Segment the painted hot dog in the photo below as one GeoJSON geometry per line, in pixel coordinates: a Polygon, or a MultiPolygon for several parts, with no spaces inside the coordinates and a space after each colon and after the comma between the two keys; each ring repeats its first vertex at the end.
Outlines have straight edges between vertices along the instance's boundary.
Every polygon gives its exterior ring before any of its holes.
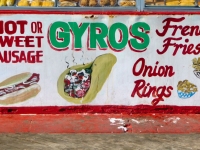
{"type": "Polygon", "coordinates": [[[0,83],[0,104],[5,105],[12,104],[25,101],[32,97],[36,96],[40,91],[41,88],[40,87],[37,83],[39,80],[39,74],[34,73],[32,74],[28,72],[24,73],[20,73],[22,74],[15,75],[7,79],[0,83]]]}
{"type": "Polygon", "coordinates": [[[101,89],[103,85],[108,77],[113,67],[117,60],[115,56],[112,54],[105,54],[99,56],[92,62],[87,64],[74,66],[67,69],[61,74],[58,80],[57,85],[58,92],[62,98],[63,97],[66,100],[73,103],[78,104],[85,104],[90,102],[95,98],[97,94],[101,89]]]}

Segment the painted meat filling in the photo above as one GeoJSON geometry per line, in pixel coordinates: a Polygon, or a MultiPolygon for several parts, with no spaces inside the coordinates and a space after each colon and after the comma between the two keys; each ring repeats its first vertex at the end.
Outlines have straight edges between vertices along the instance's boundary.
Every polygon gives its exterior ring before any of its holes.
{"type": "Polygon", "coordinates": [[[87,69],[83,69],[80,71],[74,70],[70,70],[70,71],[65,77],[64,81],[65,85],[64,90],[68,95],[74,98],[81,98],[85,96],[90,87],[91,81],[91,72],[92,72],[91,68],[85,68],[87,69]]]}

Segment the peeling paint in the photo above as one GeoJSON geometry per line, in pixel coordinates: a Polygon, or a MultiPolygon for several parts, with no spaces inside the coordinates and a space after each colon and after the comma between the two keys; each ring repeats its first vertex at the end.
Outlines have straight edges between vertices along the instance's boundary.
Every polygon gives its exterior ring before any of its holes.
{"type": "Polygon", "coordinates": [[[156,121],[152,120],[144,119],[140,120],[132,119],[131,118],[132,122],[139,124],[141,123],[150,122],[154,123],[156,121]]]}
{"type": "Polygon", "coordinates": [[[125,132],[129,131],[128,130],[128,129],[125,123],[125,120],[118,118],[119,119],[115,118],[108,118],[111,123],[110,125],[117,125],[118,127],[116,128],[121,129],[125,132]],[[119,126],[120,125],[122,126],[119,126]]]}
{"type": "Polygon", "coordinates": [[[119,126],[118,129],[121,129],[125,132],[129,130],[127,128],[123,126],[119,126]]]}
{"type": "Polygon", "coordinates": [[[173,122],[175,124],[181,119],[178,117],[171,117],[166,119],[165,118],[164,122],[173,122]]]}
{"type": "Polygon", "coordinates": [[[111,121],[111,125],[120,125],[125,123],[126,122],[122,119],[110,118],[109,119],[110,123],[111,121]]]}
{"type": "Polygon", "coordinates": [[[99,17],[96,15],[89,15],[88,17],[88,15],[84,17],[87,19],[97,19],[99,17]]]}
{"type": "Polygon", "coordinates": [[[112,15],[109,15],[109,18],[114,18],[116,16],[112,15]]]}

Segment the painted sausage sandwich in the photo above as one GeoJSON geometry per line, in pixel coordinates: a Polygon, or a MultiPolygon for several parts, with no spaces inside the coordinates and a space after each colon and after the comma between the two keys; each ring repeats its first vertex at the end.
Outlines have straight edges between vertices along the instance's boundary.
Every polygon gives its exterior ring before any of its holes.
{"type": "Polygon", "coordinates": [[[39,74],[26,72],[16,75],[15,75],[7,79],[0,83],[0,104],[5,105],[12,104],[25,101],[26,100],[37,95],[40,91],[41,87],[37,84],[39,80],[39,74]]]}

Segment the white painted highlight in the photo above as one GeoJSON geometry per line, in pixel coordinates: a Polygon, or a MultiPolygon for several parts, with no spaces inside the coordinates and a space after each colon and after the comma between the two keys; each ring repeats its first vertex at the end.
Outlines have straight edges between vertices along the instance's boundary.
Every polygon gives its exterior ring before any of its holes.
{"type": "Polygon", "coordinates": [[[109,121],[112,123],[109,125],[117,125],[118,127],[116,128],[121,129],[125,132],[129,130],[128,129],[122,125],[126,124],[125,123],[125,120],[118,118],[109,118],[109,121]],[[120,126],[119,127],[119,125],[120,125],[120,126]]]}
{"type": "Polygon", "coordinates": [[[120,127],[119,125],[118,129],[121,129],[125,132],[129,130],[125,127],[121,126],[120,127]]]}
{"type": "Polygon", "coordinates": [[[154,120],[142,119],[141,120],[131,119],[133,123],[137,123],[138,124],[143,123],[150,122],[154,123],[155,121],[154,120]]]}
{"type": "Polygon", "coordinates": [[[181,119],[178,117],[173,116],[175,117],[170,117],[166,119],[164,119],[164,122],[171,122],[175,124],[181,119]]]}
{"type": "Polygon", "coordinates": [[[111,125],[120,125],[125,123],[126,122],[122,119],[110,118],[109,119],[110,123],[111,121],[111,125]]]}

